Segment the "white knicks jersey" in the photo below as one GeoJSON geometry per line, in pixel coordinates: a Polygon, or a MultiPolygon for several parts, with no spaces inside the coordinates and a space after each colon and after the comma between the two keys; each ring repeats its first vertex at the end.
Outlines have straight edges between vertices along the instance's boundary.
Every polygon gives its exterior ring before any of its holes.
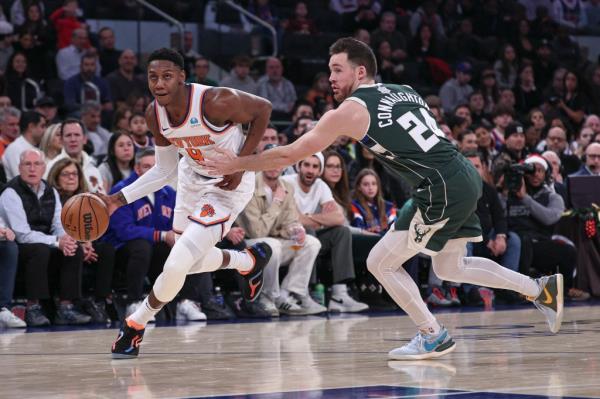
{"type": "Polygon", "coordinates": [[[184,122],[178,126],[172,126],[169,121],[166,109],[154,101],[154,109],[160,133],[172,144],[178,148],[178,152],[183,156],[188,165],[197,173],[207,177],[215,177],[208,174],[207,170],[198,163],[203,160],[205,155],[215,154],[214,147],[229,149],[238,155],[245,140],[241,125],[230,123],[221,127],[214,126],[204,118],[203,107],[204,93],[212,87],[198,84],[190,84],[190,90],[187,113],[184,122]]]}

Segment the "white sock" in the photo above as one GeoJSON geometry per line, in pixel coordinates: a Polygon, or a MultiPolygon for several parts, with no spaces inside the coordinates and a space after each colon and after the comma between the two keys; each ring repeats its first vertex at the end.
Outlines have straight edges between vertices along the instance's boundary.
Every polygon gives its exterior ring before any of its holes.
{"type": "Polygon", "coordinates": [[[236,269],[243,272],[249,271],[253,268],[255,264],[255,258],[246,251],[225,250],[230,256],[230,260],[228,265],[223,268],[228,269],[236,269]]]}
{"type": "Polygon", "coordinates": [[[339,296],[343,295],[347,293],[347,288],[346,284],[333,284],[332,287],[332,295],[335,296],[339,296]]]}
{"type": "Polygon", "coordinates": [[[441,325],[436,321],[438,320],[433,320],[433,321],[425,323],[421,324],[423,325],[418,325],[419,330],[423,333],[425,334],[432,335],[438,335],[441,329],[441,325]]]}
{"type": "MultiPolygon", "coordinates": [[[[139,326],[145,327],[149,320],[151,320],[161,309],[155,309],[151,307],[148,301],[148,297],[146,297],[140,306],[136,310],[134,313],[127,318],[127,321],[131,320],[132,321],[139,326]]],[[[138,327],[135,325],[129,325],[132,327],[138,327]]]]}

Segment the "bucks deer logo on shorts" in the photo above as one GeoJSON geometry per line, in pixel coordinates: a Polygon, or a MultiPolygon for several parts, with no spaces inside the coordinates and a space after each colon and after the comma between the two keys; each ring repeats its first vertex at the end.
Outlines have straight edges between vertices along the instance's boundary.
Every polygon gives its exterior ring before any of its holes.
{"type": "Polygon", "coordinates": [[[215,211],[212,205],[208,204],[206,204],[202,206],[200,214],[200,217],[212,217],[215,215],[215,211]]]}
{"type": "Polygon", "coordinates": [[[430,227],[425,228],[425,225],[415,224],[414,227],[414,231],[415,229],[416,236],[414,240],[417,243],[421,243],[423,239],[423,237],[431,231],[430,227]]]}

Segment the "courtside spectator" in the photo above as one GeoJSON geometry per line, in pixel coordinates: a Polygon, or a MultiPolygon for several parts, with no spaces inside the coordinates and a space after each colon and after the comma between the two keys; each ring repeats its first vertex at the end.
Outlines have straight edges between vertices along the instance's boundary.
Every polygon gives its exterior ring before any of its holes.
{"type": "Polygon", "coordinates": [[[26,323],[11,311],[11,306],[16,278],[18,262],[18,247],[15,241],[15,235],[13,231],[6,226],[6,222],[0,217],[0,327],[9,328],[21,328],[26,327],[26,323]]]}
{"type": "Polygon", "coordinates": [[[83,314],[74,308],[73,301],[81,297],[81,280],[83,252],[76,241],[65,233],[60,220],[61,204],[58,192],[47,184],[42,178],[46,167],[43,154],[38,150],[26,150],[21,154],[19,169],[20,174],[9,182],[0,196],[0,214],[14,232],[19,246],[19,274],[23,276],[25,281],[27,303],[26,322],[29,327],[40,326],[51,324],[40,304],[40,300],[50,299],[50,281],[58,280],[58,291],[59,302],[54,324],[84,324],[90,321],[91,317],[83,314]]]}

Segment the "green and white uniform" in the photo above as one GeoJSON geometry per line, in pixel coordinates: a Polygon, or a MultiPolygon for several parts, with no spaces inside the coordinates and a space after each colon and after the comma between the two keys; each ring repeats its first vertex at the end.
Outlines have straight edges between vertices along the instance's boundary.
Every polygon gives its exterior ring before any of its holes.
{"type": "Polygon", "coordinates": [[[423,99],[410,86],[389,84],[361,85],[347,100],[356,102],[364,106],[370,114],[370,125],[360,143],[371,151],[392,173],[396,173],[412,185],[414,192],[411,199],[407,201],[400,211],[394,229],[408,231],[410,248],[432,255],[442,250],[448,240],[462,238],[468,241],[481,241],[481,229],[479,220],[475,212],[478,200],[482,192],[482,181],[477,171],[466,158],[462,156],[441,131],[423,99]]]}

